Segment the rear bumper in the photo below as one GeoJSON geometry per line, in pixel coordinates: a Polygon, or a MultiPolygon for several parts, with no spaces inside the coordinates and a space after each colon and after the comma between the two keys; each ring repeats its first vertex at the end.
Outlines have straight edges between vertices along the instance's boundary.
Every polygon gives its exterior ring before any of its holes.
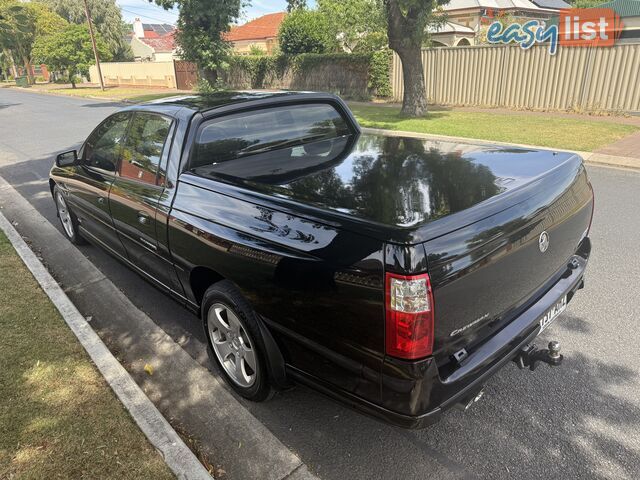
{"type": "Polygon", "coordinates": [[[383,372],[382,401],[387,403],[387,414],[385,418],[392,423],[409,428],[419,428],[430,424],[437,420],[443,411],[475,395],[489,378],[507,363],[516,357],[521,349],[540,333],[539,319],[561,298],[567,294],[567,302],[571,301],[574,295],[584,284],[584,275],[591,248],[590,240],[587,236],[581,243],[575,255],[570,258],[565,268],[559,272],[559,277],[551,287],[530,307],[467,357],[460,366],[446,377],[442,378],[433,359],[427,359],[417,366],[389,359],[385,361],[383,372]],[[402,393],[393,389],[393,385],[398,383],[396,377],[395,381],[387,374],[393,371],[404,371],[404,378],[413,378],[412,389],[403,381],[404,403],[402,393]],[[412,400],[416,406],[416,401],[423,406],[424,410],[414,415],[405,413],[407,408],[412,408],[412,400]],[[415,396],[414,391],[420,391],[420,398],[415,396]],[[389,405],[389,399],[396,404],[389,405]],[[421,370],[423,375],[416,375],[421,370]]]}
{"type": "Polygon", "coordinates": [[[539,319],[565,294],[569,303],[576,291],[582,288],[591,245],[588,237],[583,240],[576,254],[568,261],[566,269],[559,272],[559,277],[536,302],[494,336],[470,354],[459,367],[443,379],[434,360],[430,358],[417,362],[406,362],[391,358],[385,359],[381,379],[381,404],[374,403],[344,391],[337,391],[329,385],[324,385],[294,368],[287,372],[299,382],[308,384],[328,395],[338,399],[363,412],[404,428],[421,428],[436,422],[444,411],[476,395],[486,381],[508,362],[515,358],[523,347],[534,339],[540,332],[539,319]]]}

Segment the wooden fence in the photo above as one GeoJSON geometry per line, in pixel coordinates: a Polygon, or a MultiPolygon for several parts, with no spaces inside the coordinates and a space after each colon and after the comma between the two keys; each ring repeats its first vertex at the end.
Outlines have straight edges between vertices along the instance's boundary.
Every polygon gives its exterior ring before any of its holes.
{"type": "MultiPolygon", "coordinates": [[[[556,55],[549,55],[546,46],[540,45],[524,50],[514,45],[437,48],[422,50],[427,98],[430,103],[440,104],[534,109],[543,110],[572,110],[632,112],[640,112],[640,44],[619,44],[609,48],[574,48],[560,47],[556,55]]],[[[402,68],[399,58],[394,54],[391,72],[393,99],[401,101],[403,93],[402,68]]]]}

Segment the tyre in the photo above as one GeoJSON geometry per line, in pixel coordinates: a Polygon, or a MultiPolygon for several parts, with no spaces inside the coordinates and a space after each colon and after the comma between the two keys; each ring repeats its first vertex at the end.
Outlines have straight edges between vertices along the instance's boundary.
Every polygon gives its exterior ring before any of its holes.
{"type": "Polygon", "coordinates": [[[57,211],[57,215],[61,222],[65,236],[74,244],[79,245],[86,244],[86,242],[79,233],[78,222],[77,218],[69,208],[63,191],[56,185],[53,191],[54,200],[57,211]]]}
{"type": "Polygon", "coordinates": [[[271,398],[273,391],[269,382],[265,354],[264,342],[259,328],[256,314],[248,302],[230,281],[224,280],[211,286],[204,294],[202,304],[202,315],[205,334],[207,339],[209,355],[229,385],[242,397],[258,402],[271,398]]]}

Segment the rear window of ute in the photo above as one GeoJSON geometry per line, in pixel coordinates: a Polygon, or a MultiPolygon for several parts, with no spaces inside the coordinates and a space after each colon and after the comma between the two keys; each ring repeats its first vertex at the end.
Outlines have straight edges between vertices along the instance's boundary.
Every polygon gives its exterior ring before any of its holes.
{"type": "MultiPolygon", "coordinates": [[[[190,165],[191,170],[201,167],[214,165],[249,156],[280,150],[288,150],[297,151],[301,145],[324,144],[329,140],[349,135],[351,132],[343,116],[330,104],[303,104],[268,108],[234,114],[205,122],[200,128],[196,140],[195,150],[190,165]]],[[[305,151],[314,151],[311,147],[305,151]]]]}

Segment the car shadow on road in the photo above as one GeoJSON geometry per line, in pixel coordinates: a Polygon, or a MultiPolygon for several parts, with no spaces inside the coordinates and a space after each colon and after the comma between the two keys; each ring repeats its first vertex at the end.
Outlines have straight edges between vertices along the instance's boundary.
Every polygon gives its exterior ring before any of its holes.
{"type": "Polygon", "coordinates": [[[590,334],[593,330],[589,322],[578,317],[568,313],[564,313],[562,317],[561,321],[555,322],[554,325],[561,329],[582,334],[590,334]]]}

